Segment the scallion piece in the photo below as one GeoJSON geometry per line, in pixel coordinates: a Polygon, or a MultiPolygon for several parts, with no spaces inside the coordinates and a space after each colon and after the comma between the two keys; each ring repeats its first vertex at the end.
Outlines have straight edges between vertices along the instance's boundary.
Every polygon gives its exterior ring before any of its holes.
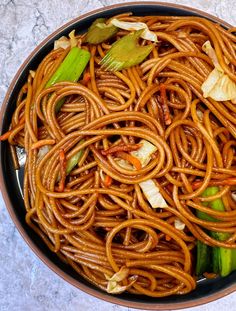
{"type": "MultiPolygon", "coordinates": [[[[77,47],[73,47],[69,52],[65,58],[56,71],[49,80],[46,85],[46,88],[50,87],[56,83],[64,81],[74,82],[78,81],[80,77],[87,65],[89,61],[90,57],[90,53],[86,50],[77,47]]],[[[58,102],[56,108],[56,112],[58,112],[63,104],[64,102],[63,100],[58,102]]]]}

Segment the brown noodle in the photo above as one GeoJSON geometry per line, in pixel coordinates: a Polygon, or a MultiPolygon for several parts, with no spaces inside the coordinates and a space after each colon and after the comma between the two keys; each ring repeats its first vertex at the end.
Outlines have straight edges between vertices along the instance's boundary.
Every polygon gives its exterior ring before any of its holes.
{"type": "MultiPolygon", "coordinates": [[[[70,50],[59,49],[49,53],[37,67],[34,78],[30,73],[27,81],[19,93],[11,125],[11,132],[8,140],[10,144],[24,147],[27,154],[24,182],[24,196],[26,211],[26,222],[62,260],[71,265],[78,273],[101,289],[106,290],[108,278],[125,266],[129,269],[128,276],[121,282],[127,286],[135,275],[135,281],[126,289],[131,293],[158,297],[188,293],[196,287],[193,265],[194,259],[193,250],[197,239],[211,246],[236,247],[236,204],[230,193],[235,190],[236,172],[235,140],[236,136],[236,106],[230,102],[217,102],[202,95],[201,86],[213,67],[211,60],[200,48],[207,39],[211,41],[215,49],[220,65],[232,80],[236,81],[235,68],[236,47],[233,32],[202,18],[194,17],[152,16],[139,17],[123,14],[118,18],[127,21],[145,21],[150,29],[156,32],[159,41],[148,58],[140,65],[114,73],[103,71],[98,63],[112,45],[103,43],[97,46],[81,45],[91,52],[91,58],[86,70],[91,79],[85,83],[81,79],[78,83],[62,82],[45,89],[47,82],[70,50]],[[149,165],[132,171],[122,168],[116,161],[116,153],[103,151],[118,145],[137,145],[141,138],[147,140],[158,148],[149,165]],[[152,209],[141,191],[139,183],[150,178],[155,179],[169,207],[165,209],[152,209]],[[78,164],[67,177],[63,171],[66,162],[80,150],[84,152],[78,164]],[[222,197],[226,210],[221,212],[205,207],[200,203],[222,197]],[[218,241],[206,234],[205,229],[233,233],[227,241],[218,241]],[[200,194],[210,185],[219,185],[221,190],[215,196],[204,198],[200,194]],[[195,214],[196,209],[205,212],[221,221],[211,222],[199,219],[195,214]],[[175,219],[180,219],[185,225],[184,231],[174,228],[175,219]],[[51,148],[44,156],[39,158],[39,148],[46,145],[51,148]],[[56,104],[62,99],[66,99],[59,113],[55,113],[56,104]],[[202,120],[198,115],[198,110],[203,114],[202,120]],[[225,56],[231,63],[225,63],[225,56]]],[[[17,168],[17,159],[14,148],[10,147],[17,168]]],[[[116,37],[126,35],[126,31],[120,31],[116,37]]],[[[140,44],[150,44],[144,40],[140,44]]]]}

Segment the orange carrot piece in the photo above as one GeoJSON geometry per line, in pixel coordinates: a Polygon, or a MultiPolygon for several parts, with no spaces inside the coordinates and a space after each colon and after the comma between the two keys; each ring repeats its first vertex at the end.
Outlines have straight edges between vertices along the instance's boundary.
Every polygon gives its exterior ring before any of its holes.
{"type": "Polygon", "coordinates": [[[8,131],[2,135],[0,137],[0,141],[2,141],[7,140],[12,132],[12,130],[10,130],[8,131]]]}
{"type": "Polygon", "coordinates": [[[171,241],[171,237],[169,235],[165,235],[165,240],[167,241],[171,241]]]}
{"type": "Polygon", "coordinates": [[[109,187],[111,186],[112,182],[112,178],[108,175],[106,175],[106,176],[103,183],[104,183],[104,186],[109,187]]]}
{"type": "Polygon", "coordinates": [[[203,274],[205,278],[206,277],[208,279],[213,279],[217,277],[217,274],[213,273],[204,272],[203,274]]]}
{"type": "Polygon", "coordinates": [[[117,156],[131,163],[136,169],[136,170],[140,170],[142,167],[141,163],[139,159],[127,153],[123,152],[117,152],[117,156]]]}
{"type": "Polygon", "coordinates": [[[91,80],[91,74],[88,72],[86,72],[83,77],[82,81],[80,82],[84,85],[87,85],[90,80],[91,80]]]}
{"type": "Polygon", "coordinates": [[[12,129],[8,131],[7,132],[0,136],[0,141],[2,141],[7,140],[15,128],[20,125],[24,123],[25,119],[24,115],[19,121],[17,125],[12,129]]]}

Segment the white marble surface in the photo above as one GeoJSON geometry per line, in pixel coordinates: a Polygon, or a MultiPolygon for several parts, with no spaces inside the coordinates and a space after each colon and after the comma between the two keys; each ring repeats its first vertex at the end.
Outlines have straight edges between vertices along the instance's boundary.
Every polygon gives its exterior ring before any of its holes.
{"type": "MultiPolygon", "coordinates": [[[[56,311],[61,310],[70,311],[85,310],[108,311],[127,311],[128,308],[112,305],[89,296],[68,284],[47,268],[33,253],[19,235],[6,210],[1,194],[0,196],[0,311],[56,311]]],[[[120,2],[115,0],[0,0],[0,104],[2,101],[10,82],[19,66],[27,56],[41,40],[64,23],[77,16],[96,8],[120,2]]],[[[235,0],[169,0],[169,2],[193,6],[213,14],[236,26],[236,11],[235,0]]],[[[200,307],[187,309],[193,311],[205,311],[222,310],[232,311],[236,309],[236,293],[216,301],[200,307]]]]}

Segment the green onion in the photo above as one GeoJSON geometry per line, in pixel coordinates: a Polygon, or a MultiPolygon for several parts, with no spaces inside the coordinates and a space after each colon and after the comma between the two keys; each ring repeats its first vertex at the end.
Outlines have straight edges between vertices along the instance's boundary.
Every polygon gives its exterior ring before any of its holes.
{"type": "MultiPolygon", "coordinates": [[[[67,176],[70,173],[77,164],[78,162],[81,158],[84,152],[84,149],[79,150],[74,156],[73,156],[67,161],[66,172],[67,176]]],[[[84,141],[84,140],[82,140],[77,144],[80,145],[85,142],[84,141]]]]}
{"type": "MultiPolygon", "coordinates": [[[[222,276],[226,276],[236,269],[236,251],[228,248],[220,247],[212,247],[212,267],[214,273],[218,273],[222,276]]],[[[208,202],[204,202],[203,205],[210,207],[214,210],[224,212],[225,208],[222,200],[219,198],[208,202]]],[[[209,235],[213,238],[219,241],[224,241],[230,237],[229,233],[209,231],[209,235]]],[[[211,216],[206,213],[197,210],[197,215],[199,219],[215,222],[220,221],[211,216]]],[[[219,189],[218,187],[209,187],[202,193],[202,197],[207,197],[212,196],[218,193],[219,189]]],[[[198,252],[197,257],[201,256],[198,252]]],[[[203,263],[200,265],[202,269],[203,263]]],[[[208,253],[209,257],[211,255],[208,253]]],[[[197,265],[198,269],[199,271],[199,267],[197,265]]]]}
{"type": "Polygon", "coordinates": [[[138,40],[143,32],[145,30],[141,29],[122,37],[122,38],[115,42],[107,53],[101,61],[100,63],[105,70],[112,71],[117,71],[134,66],[141,63],[150,53],[153,49],[153,45],[151,44],[145,46],[141,46],[138,44],[138,40]]]}
{"type": "Polygon", "coordinates": [[[203,274],[205,272],[210,272],[211,270],[211,264],[210,251],[210,247],[202,242],[201,241],[197,241],[197,251],[196,270],[196,275],[199,276],[203,274]]]}
{"type": "Polygon", "coordinates": [[[111,24],[106,24],[105,22],[105,18],[97,18],[92,24],[88,30],[88,32],[86,36],[85,41],[91,44],[98,44],[103,42],[107,40],[113,36],[117,33],[118,29],[117,27],[111,24]]]}
{"type": "MultiPolygon", "coordinates": [[[[74,82],[78,81],[80,77],[88,63],[90,58],[90,53],[86,50],[77,47],[73,47],[69,52],[65,58],[56,71],[49,80],[46,85],[46,89],[47,88],[59,82],[66,81],[74,82]]],[[[63,104],[65,100],[62,100],[57,103],[56,110],[56,112],[58,112],[63,104]]]]}

